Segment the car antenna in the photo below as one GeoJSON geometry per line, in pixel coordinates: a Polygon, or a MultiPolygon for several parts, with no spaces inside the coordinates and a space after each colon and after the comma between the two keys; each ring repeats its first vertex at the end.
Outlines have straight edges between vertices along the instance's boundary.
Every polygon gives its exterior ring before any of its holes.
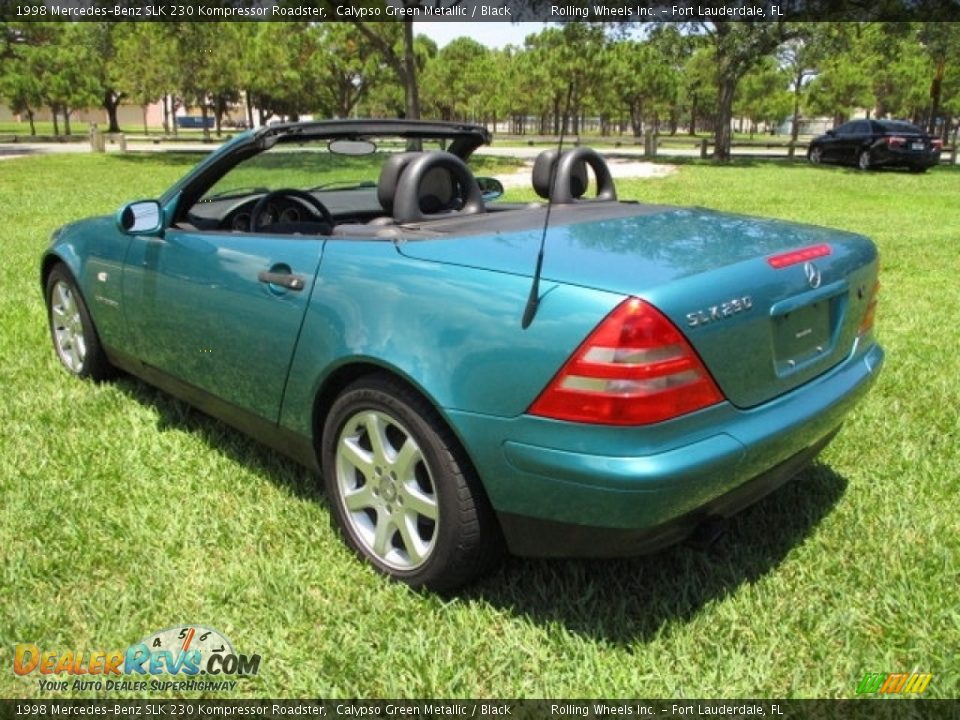
{"type": "Polygon", "coordinates": [[[563,118],[561,125],[556,159],[550,168],[548,190],[548,198],[543,229],[541,235],[535,269],[527,301],[521,322],[522,329],[527,329],[534,319],[540,300],[539,288],[544,255],[545,241],[549,223],[553,201],[553,192],[558,169],[560,164],[566,127],[566,121],[569,114],[573,85],[571,81],[568,86],[563,118]]]}

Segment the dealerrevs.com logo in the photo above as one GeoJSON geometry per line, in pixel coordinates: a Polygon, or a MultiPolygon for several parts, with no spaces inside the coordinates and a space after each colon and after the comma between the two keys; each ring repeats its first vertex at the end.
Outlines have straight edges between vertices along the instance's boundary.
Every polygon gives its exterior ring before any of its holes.
{"type": "Polygon", "coordinates": [[[185,625],[168,628],[152,634],[124,649],[104,650],[49,649],[30,643],[20,643],[15,646],[13,669],[17,676],[37,678],[40,691],[206,691],[233,690],[237,684],[236,677],[258,675],[261,659],[260,654],[246,655],[235,652],[232,643],[219,631],[196,625],[185,625]]]}

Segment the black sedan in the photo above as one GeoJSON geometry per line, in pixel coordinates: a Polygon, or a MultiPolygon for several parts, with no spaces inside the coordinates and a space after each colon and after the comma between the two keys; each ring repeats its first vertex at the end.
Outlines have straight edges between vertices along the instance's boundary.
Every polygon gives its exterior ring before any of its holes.
{"type": "Polygon", "coordinates": [[[808,148],[808,160],[815,165],[824,162],[854,165],[863,170],[881,167],[906,167],[915,172],[923,172],[938,163],[943,143],[940,139],[933,138],[917,126],[903,121],[862,119],[849,122],[814,139],[808,148]]]}

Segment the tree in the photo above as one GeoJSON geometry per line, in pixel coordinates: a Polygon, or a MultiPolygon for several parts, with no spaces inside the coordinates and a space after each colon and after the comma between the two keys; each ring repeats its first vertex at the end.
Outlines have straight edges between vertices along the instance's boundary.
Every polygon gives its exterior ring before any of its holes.
{"type": "Polygon", "coordinates": [[[717,102],[716,64],[714,58],[714,49],[710,46],[704,46],[695,50],[685,63],[681,77],[682,94],[687,98],[689,117],[688,133],[692,136],[696,134],[698,125],[705,117],[709,119],[711,128],[715,127],[715,110],[717,102]]]}
{"type": "Polygon", "coordinates": [[[117,91],[141,105],[145,135],[149,132],[146,107],[176,90],[176,71],[175,42],[160,23],[131,23],[123,26],[116,43],[116,62],[118,69],[116,75],[117,91]]]}
{"type": "MultiPolygon", "coordinates": [[[[791,141],[794,145],[798,141],[800,122],[800,111],[806,83],[819,72],[822,63],[832,50],[836,50],[838,35],[842,34],[841,26],[837,24],[817,23],[792,23],[793,37],[787,39],[781,46],[777,56],[780,63],[789,76],[792,96],[791,141]]],[[[794,149],[792,145],[790,150],[791,156],[794,149]]]]}
{"type": "Polygon", "coordinates": [[[307,71],[318,79],[312,102],[313,109],[320,110],[323,114],[342,118],[349,117],[362,99],[384,79],[385,66],[371,49],[365,38],[351,23],[332,23],[312,26],[309,31],[315,37],[316,51],[308,62],[307,71]]]}
{"type": "Polygon", "coordinates": [[[786,72],[779,67],[774,57],[767,57],[757,67],[745,74],[739,83],[735,99],[736,115],[748,117],[750,124],[750,135],[755,132],[758,124],[762,122],[769,126],[775,126],[789,114],[792,101],[791,96],[787,89],[790,80],[786,72]]]}
{"type": "Polygon", "coordinates": [[[807,87],[807,107],[814,114],[832,116],[836,125],[846,121],[857,108],[873,108],[877,102],[873,90],[873,71],[875,61],[864,41],[861,26],[852,26],[846,29],[820,63],[820,71],[807,87]]]}
{"type": "Polygon", "coordinates": [[[783,22],[749,22],[715,21],[707,23],[696,23],[700,30],[707,35],[713,48],[716,66],[717,104],[717,120],[715,130],[714,159],[727,162],[730,158],[731,125],[733,104],[738,82],[747,73],[791,36],[791,32],[783,22]]]}
{"type": "Polygon", "coordinates": [[[426,105],[443,120],[474,119],[483,102],[483,98],[490,86],[489,69],[493,64],[489,61],[492,52],[473,39],[461,37],[454,40],[440,50],[426,66],[421,82],[426,105]]]}
{"type": "Polygon", "coordinates": [[[50,109],[53,116],[55,134],[59,133],[57,114],[63,114],[65,134],[71,134],[70,118],[74,109],[88,107],[97,103],[101,89],[96,76],[88,69],[97,62],[92,49],[84,44],[86,35],[81,23],[61,25],[59,36],[51,37],[53,41],[38,47],[34,56],[36,63],[33,69],[37,72],[41,99],[50,109]]]}
{"type": "MultiPolygon", "coordinates": [[[[922,23],[919,29],[918,39],[933,64],[933,72],[929,82],[930,109],[927,123],[930,134],[936,133],[936,126],[945,98],[944,88],[949,86],[946,81],[951,70],[955,73],[960,62],[960,23],[949,22],[934,23],[922,23]]],[[[946,141],[948,128],[944,122],[942,136],[946,141]]]]}
{"type": "Polygon", "coordinates": [[[627,110],[634,136],[640,136],[643,132],[645,118],[659,118],[659,112],[669,107],[676,95],[676,88],[679,80],[661,46],[651,41],[620,41],[613,44],[608,50],[610,76],[609,80],[615,97],[619,97],[627,110]]]}
{"type": "Polygon", "coordinates": [[[76,42],[86,50],[86,63],[82,70],[97,87],[99,103],[108,114],[108,132],[119,132],[118,109],[125,96],[117,87],[117,76],[121,69],[116,57],[116,39],[121,30],[121,23],[105,22],[82,22],[77,24],[76,42]]]}

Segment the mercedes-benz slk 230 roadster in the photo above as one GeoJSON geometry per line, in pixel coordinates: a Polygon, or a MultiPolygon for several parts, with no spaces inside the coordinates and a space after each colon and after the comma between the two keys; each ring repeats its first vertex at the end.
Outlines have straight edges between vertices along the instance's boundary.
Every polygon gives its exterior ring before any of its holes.
{"type": "Polygon", "coordinates": [[[740,510],[796,475],[822,450],[875,379],[884,357],[873,333],[879,258],[871,240],[848,232],[710,211],[619,200],[605,159],[586,147],[545,151],[536,159],[530,180],[540,202],[502,202],[503,184],[473,174],[466,161],[490,136],[480,126],[410,121],[333,121],[274,125],[243,133],[209,156],[157,200],[132,201],[114,216],[84,220],[58,229],[42,259],[41,273],[53,345],[62,364],[76,376],[102,379],[118,368],[162,388],[320,471],[336,522],[350,546],[382,572],[416,587],[445,590],[470,582],[505,550],[529,556],[618,556],[650,552],[740,510]]]}

